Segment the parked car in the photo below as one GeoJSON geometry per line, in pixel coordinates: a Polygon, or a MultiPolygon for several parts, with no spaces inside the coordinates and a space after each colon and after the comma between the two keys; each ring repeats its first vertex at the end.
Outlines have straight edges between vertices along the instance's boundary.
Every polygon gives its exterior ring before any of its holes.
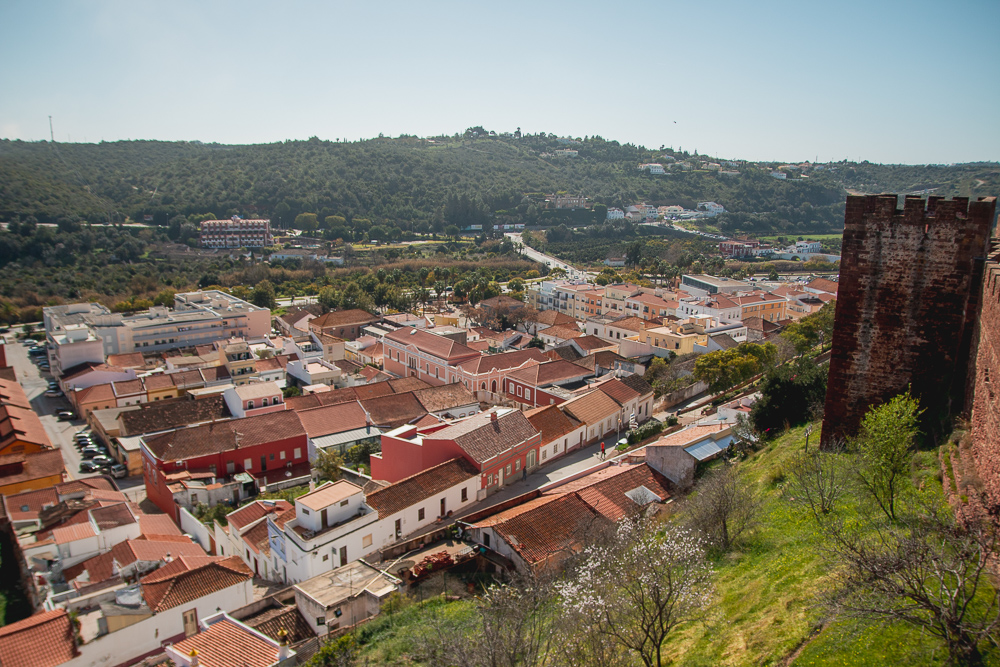
{"type": "Polygon", "coordinates": [[[63,421],[69,421],[75,419],[75,413],[67,410],[63,410],[56,413],[58,420],[63,421]]]}
{"type": "Polygon", "coordinates": [[[80,463],[79,471],[83,473],[89,473],[94,472],[100,468],[90,460],[85,460],[80,463]]]}
{"type": "Polygon", "coordinates": [[[91,458],[91,462],[99,467],[110,466],[114,464],[114,460],[106,454],[100,454],[91,458]]]}
{"type": "Polygon", "coordinates": [[[45,392],[45,396],[51,398],[58,398],[64,395],[62,391],[57,389],[50,389],[45,392]]]}
{"type": "Polygon", "coordinates": [[[103,448],[98,447],[95,445],[88,445],[81,450],[81,455],[85,458],[90,459],[100,455],[104,454],[103,448]]]}
{"type": "Polygon", "coordinates": [[[81,431],[81,432],[76,433],[74,437],[77,441],[86,440],[92,440],[92,435],[88,432],[81,431]]]}
{"type": "Polygon", "coordinates": [[[111,475],[116,479],[120,479],[127,476],[128,470],[126,466],[121,464],[116,464],[111,466],[110,471],[111,475]]]}

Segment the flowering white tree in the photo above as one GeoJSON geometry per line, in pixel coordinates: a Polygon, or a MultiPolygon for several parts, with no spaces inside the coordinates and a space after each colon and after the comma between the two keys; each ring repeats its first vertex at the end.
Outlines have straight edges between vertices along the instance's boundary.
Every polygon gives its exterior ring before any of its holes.
{"type": "Polygon", "coordinates": [[[706,561],[704,537],[682,528],[670,528],[661,536],[640,520],[628,520],[620,522],[615,541],[609,545],[594,545],[586,549],[576,577],[557,584],[564,610],[582,620],[589,620],[592,628],[614,639],[621,647],[638,655],[646,667],[662,666],[662,646],[669,633],[679,625],[698,618],[711,599],[713,570],[706,561]]]}

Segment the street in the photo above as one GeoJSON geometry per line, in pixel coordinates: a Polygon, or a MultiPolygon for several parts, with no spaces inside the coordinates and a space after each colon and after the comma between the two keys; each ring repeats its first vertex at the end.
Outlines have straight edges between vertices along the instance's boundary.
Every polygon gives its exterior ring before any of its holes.
{"type": "MultiPolygon", "coordinates": [[[[8,342],[5,347],[7,363],[14,367],[17,378],[27,396],[32,408],[39,417],[53,446],[61,449],[68,479],[77,479],[96,476],[100,473],[80,473],[79,468],[82,457],[74,442],[74,434],[86,428],[86,423],[80,420],[66,421],[59,421],[55,413],[61,410],[70,410],[71,406],[65,397],[51,398],[45,396],[48,380],[53,376],[43,372],[28,358],[28,347],[21,342],[8,342]]],[[[115,480],[121,490],[131,489],[130,497],[137,497],[139,502],[146,496],[141,475],[127,479],[115,480]]],[[[9,333],[4,340],[11,341],[15,337],[9,333]]]]}
{"type": "Polygon", "coordinates": [[[556,258],[540,252],[524,244],[521,233],[513,232],[504,234],[515,243],[520,245],[522,249],[522,253],[531,259],[538,262],[549,265],[551,269],[560,268],[566,271],[567,277],[571,279],[586,278],[588,274],[556,258]]]}

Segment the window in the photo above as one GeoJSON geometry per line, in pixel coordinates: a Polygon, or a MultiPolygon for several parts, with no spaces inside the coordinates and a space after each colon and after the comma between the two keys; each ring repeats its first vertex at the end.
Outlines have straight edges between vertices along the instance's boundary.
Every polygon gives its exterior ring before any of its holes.
{"type": "Polygon", "coordinates": [[[419,508],[418,511],[418,520],[424,520],[425,516],[425,509],[423,508],[419,508]]]}
{"type": "Polygon", "coordinates": [[[553,455],[557,454],[558,452],[558,444],[554,444],[556,445],[553,445],[553,455]]]}
{"type": "Polygon", "coordinates": [[[268,400],[265,396],[265,398],[262,398],[262,401],[261,406],[264,407],[268,406],[268,400]]]}
{"type": "Polygon", "coordinates": [[[286,453],[283,449],[280,453],[280,458],[281,460],[285,460],[286,458],[286,453]]]}
{"type": "Polygon", "coordinates": [[[369,534],[363,537],[362,546],[365,548],[369,547],[372,545],[373,539],[371,534],[369,534]]]}
{"type": "Polygon", "coordinates": [[[271,453],[269,457],[270,462],[275,460],[275,456],[274,453],[271,453]]]}
{"type": "Polygon", "coordinates": [[[301,510],[303,514],[308,516],[310,513],[308,509],[302,508],[301,510]]]}
{"type": "Polygon", "coordinates": [[[349,499],[346,499],[342,501],[341,500],[340,505],[342,507],[347,506],[349,503],[349,499]]]}
{"type": "Polygon", "coordinates": [[[512,475],[511,474],[511,466],[509,463],[506,467],[505,474],[508,476],[512,475]]]}
{"type": "Polygon", "coordinates": [[[547,457],[547,450],[542,450],[542,460],[545,460],[547,457]]]}
{"type": "Polygon", "coordinates": [[[324,554],[322,559],[324,562],[329,560],[329,554],[324,554]]]}
{"type": "Polygon", "coordinates": [[[251,410],[254,409],[254,402],[253,400],[249,400],[248,402],[247,400],[247,410],[251,410]]]}
{"type": "Polygon", "coordinates": [[[528,400],[532,399],[531,398],[531,390],[526,388],[525,391],[525,398],[528,400]]]}
{"type": "Polygon", "coordinates": [[[295,448],[294,451],[294,458],[299,459],[297,458],[301,458],[301,448],[295,448]]]}
{"type": "Polygon", "coordinates": [[[492,486],[493,484],[493,476],[491,473],[489,476],[488,474],[487,484],[488,486],[492,486]]]}
{"type": "Polygon", "coordinates": [[[244,470],[248,470],[246,471],[252,470],[252,459],[248,458],[244,460],[244,470]]]}
{"type": "Polygon", "coordinates": [[[466,502],[468,498],[468,494],[466,486],[461,489],[461,500],[462,502],[466,502]]]}
{"type": "Polygon", "coordinates": [[[515,471],[519,471],[521,466],[521,462],[520,459],[519,459],[515,461],[515,471]]]}

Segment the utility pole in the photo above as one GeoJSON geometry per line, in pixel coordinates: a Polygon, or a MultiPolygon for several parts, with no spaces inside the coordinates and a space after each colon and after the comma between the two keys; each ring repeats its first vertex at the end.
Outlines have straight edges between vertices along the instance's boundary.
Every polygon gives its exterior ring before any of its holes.
{"type": "Polygon", "coordinates": [[[50,115],[48,116],[50,127],[50,136],[52,143],[56,143],[54,141],[54,134],[52,120],[52,116],[50,115]]]}

